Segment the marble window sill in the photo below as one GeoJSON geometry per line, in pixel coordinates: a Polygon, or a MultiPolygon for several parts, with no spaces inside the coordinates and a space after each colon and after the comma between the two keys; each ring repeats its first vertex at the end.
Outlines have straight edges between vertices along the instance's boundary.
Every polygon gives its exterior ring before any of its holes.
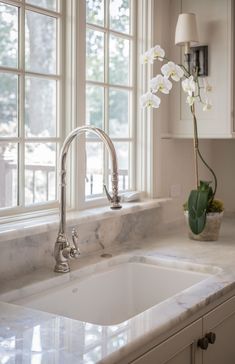
{"type": "MultiPolygon", "coordinates": [[[[109,206],[105,206],[96,208],[93,208],[81,211],[71,211],[67,213],[67,225],[75,225],[81,223],[90,221],[91,222],[106,219],[115,216],[125,215],[145,210],[149,210],[153,208],[159,207],[163,204],[172,200],[169,198],[160,198],[158,199],[153,199],[143,200],[138,202],[134,202],[122,203],[122,209],[118,210],[113,210],[109,209],[109,206]]],[[[51,214],[51,215],[32,218],[28,218],[24,220],[7,223],[0,224],[0,242],[29,236],[38,234],[52,230],[58,228],[59,220],[58,214],[51,214]]]]}

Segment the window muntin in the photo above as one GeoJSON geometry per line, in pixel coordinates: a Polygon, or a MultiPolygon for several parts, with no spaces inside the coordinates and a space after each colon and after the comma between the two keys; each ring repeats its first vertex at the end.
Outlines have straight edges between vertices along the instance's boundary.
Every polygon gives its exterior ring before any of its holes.
{"type": "MultiPolygon", "coordinates": [[[[109,134],[113,141],[117,151],[119,166],[119,191],[129,190],[134,188],[133,176],[134,172],[134,147],[135,143],[133,122],[135,98],[135,87],[134,80],[135,67],[133,54],[135,49],[134,8],[135,2],[130,0],[115,1],[111,0],[86,0],[86,94],[86,123],[101,128],[109,134]]],[[[104,182],[110,188],[111,184],[109,160],[107,150],[101,151],[100,143],[97,139],[96,148],[89,145],[94,142],[94,138],[89,135],[86,139],[87,148],[86,153],[88,162],[86,177],[86,199],[102,195],[104,182]]]]}
{"type": "Polygon", "coordinates": [[[57,64],[61,64],[60,48],[61,42],[60,32],[61,26],[61,13],[56,11],[59,7],[60,0],[48,0],[46,1],[32,1],[22,2],[18,1],[0,2],[0,130],[0,166],[1,170],[0,183],[1,196],[0,203],[0,214],[6,214],[6,209],[10,209],[9,214],[37,209],[39,204],[48,208],[55,204],[56,197],[56,162],[61,138],[59,125],[60,121],[60,101],[62,76],[57,64]],[[40,6],[44,7],[41,11],[40,6]]]}

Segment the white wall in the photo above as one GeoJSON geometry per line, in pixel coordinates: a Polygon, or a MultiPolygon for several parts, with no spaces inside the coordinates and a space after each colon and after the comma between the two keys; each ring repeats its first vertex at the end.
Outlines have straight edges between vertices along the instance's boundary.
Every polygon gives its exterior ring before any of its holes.
{"type": "MultiPolygon", "coordinates": [[[[178,200],[180,205],[186,200],[190,190],[195,189],[196,187],[194,168],[194,159],[193,144],[192,140],[182,140],[161,140],[161,156],[163,161],[161,165],[161,173],[163,182],[162,185],[162,195],[174,197],[179,192],[178,200]]],[[[200,144],[200,150],[210,164],[211,162],[211,142],[203,140],[200,144]]],[[[199,165],[199,175],[202,180],[210,180],[211,176],[203,166],[199,165]]]]}
{"type": "Polygon", "coordinates": [[[225,209],[226,213],[235,213],[235,140],[213,140],[212,143],[212,163],[218,179],[218,187],[217,198],[224,201],[225,209]]]}

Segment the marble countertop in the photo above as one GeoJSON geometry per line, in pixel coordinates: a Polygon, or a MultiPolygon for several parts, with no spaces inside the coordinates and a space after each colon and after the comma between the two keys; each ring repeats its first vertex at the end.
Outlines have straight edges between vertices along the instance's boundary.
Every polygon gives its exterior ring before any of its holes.
{"type": "Polygon", "coordinates": [[[72,263],[72,273],[60,276],[48,270],[38,270],[31,274],[1,285],[0,290],[0,301],[11,301],[39,289],[45,289],[56,284],[60,284],[85,274],[89,268],[91,274],[101,264],[111,265],[113,260],[118,260],[120,255],[148,256],[154,258],[167,260],[170,264],[174,262],[187,264],[188,269],[192,264],[200,264],[201,270],[215,269],[211,277],[130,319],[120,324],[108,326],[103,326],[79,321],[14,305],[10,303],[0,302],[0,362],[4,364],[19,363],[46,364],[115,363],[128,363],[143,346],[147,350],[157,340],[182,325],[218,299],[225,296],[235,288],[235,235],[234,218],[226,218],[223,223],[220,240],[216,242],[200,242],[189,240],[184,229],[175,229],[159,236],[139,241],[126,243],[122,245],[110,247],[106,252],[112,254],[113,258],[104,260],[98,254],[85,257],[72,263]]]}

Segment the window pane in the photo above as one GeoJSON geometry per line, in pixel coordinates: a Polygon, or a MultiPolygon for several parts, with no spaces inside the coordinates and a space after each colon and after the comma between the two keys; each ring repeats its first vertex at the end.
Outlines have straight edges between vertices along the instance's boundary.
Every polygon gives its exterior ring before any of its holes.
{"type": "Polygon", "coordinates": [[[39,7],[46,8],[52,10],[57,10],[57,0],[27,0],[26,2],[32,5],[38,6],[39,7]]]}
{"type": "Polygon", "coordinates": [[[86,124],[92,125],[101,128],[103,128],[104,113],[104,91],[103,87],[95,86],[87,86],[86,93],[86,124]]]}
{"type": "Polygon", "coordinates": [[[55,200],[56,196],[55,179],[55,165],[56,147],[55,143],[26,143],[25,148],[25,201],[26,205],[36,203],[46,202],[51,200],[55,200]]]}
{"type": "Polygon", "coordinates": [[[47,137],[56,135],[56,82],[58,81],[32,77],[26,77],[26,91],[25,110],[26,136],[47,137]]]}
{"type": "Polygon", "coordinates": [[[102,360],[102,348],[100,344],[100,346],[96,345],[95,347],[90,346],[88,351],[83,355],[83,359],[84,363],[95,363],[102,360]]]}
{"type": "Polygon", "coordinates": [[[1,142],[0,145],[0,191],[1,191],[0,196],[0,208],[13,207],[17,205],[17,193],[18,171],[17,162],[18,158],[17,143],[7,143],[1,142]]]}
{"type": "Polygon", "coordinates": [[[117,335],[110,337],[107,346],[107,350],[108,352],[112,352],[118,348],[123,347],[128,341],[129,332],[127,331],[123,331],[125,332],[122,332],[117,335]]]}
{"type": "Polygon", "coordinates": [[[129,85],[129,40],[118,37],[111,35],[110,34],[110,38],[109,61],[109,69],[110,83],[124,85],[129,85]]]}
{"type": "Polygon", "coordinates": [[[90,142],[92,143],[87,142],[86,145],[87,170],[86,173],[86,196],[90,196],[100,194],[104,193],[103,192],[103,144],[99,142],[90,142]]]}
{"type": "Polygon", "coordinates": [[[130,33],[130,1],[128,0],[111,0],[110,3],[110,27],[118,31],[126,33],[130,33]]]}
{"type": "Polygon", "coordinates": [[[56,74],[56,19],[52,17],[30,11],[26,11],[26,18],[25,51],[25,55],[26,57],[25,62],[27,70],[36,72],[45,73],[56,74]]]}
{"type": "Polygon", "coordinates": [[[87,29],[86,36],[86,76],[88,80],[99,81],[104,81],[104,34],[98,31],[90,30],[92,29],[87,29]]]}
{"type": "MultiPolygon", "coordinates": [[[[119,183],[119,191],[123,191],[129,189],[129,161],[130,147],[130,143],[128,142],[114,142],[114,145],[116,150],[118,163],[119,183]]],[[[111,168],[108,169],[110,170],[109,177],[109,186],[111,190],[111,168]]],[[[110,166],[110,162],[109,160],[109,164],[110,166]]]]}
{"type": "Polygon", "coordinates": [[[86,19],[88,23],[91,23],[99,25],[104,25],[104,0],[86,0],[86,19]]]}
{"type": "Polygon", "coordinates": [[[109,96],[109,135],[112,137],[129,137],[129,92],[127,91],[110,89],[109,96]]]}
{"type": "Polygon", "coordinates": [[[0,3],[0,66],[13,67],[17,68],[18,62],[18,9],[17,7],[0,3]]]}
{"type": "Polygon", "coordinates": [[[17,131],[18,97],[18,76],[16,75],[6,74],[0,73],[0,137],[9,136],[7,137],[13,136],[17,136],[17,131]]]}

